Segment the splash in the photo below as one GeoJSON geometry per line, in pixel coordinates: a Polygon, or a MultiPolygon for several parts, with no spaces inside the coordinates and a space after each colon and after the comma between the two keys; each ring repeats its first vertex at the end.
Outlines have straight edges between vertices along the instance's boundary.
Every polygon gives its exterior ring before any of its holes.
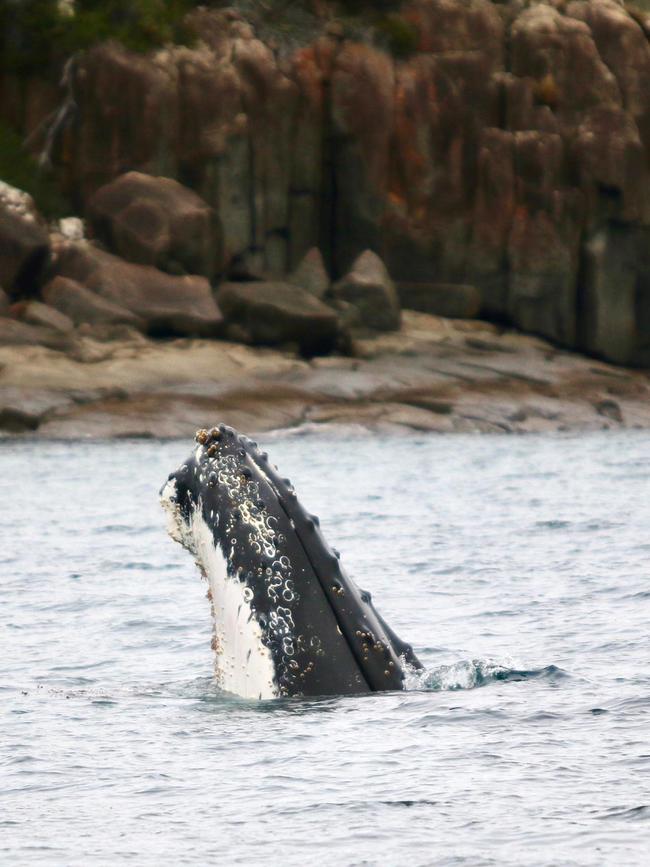
{"type": "Polygon", "coordinates": [[[565,672],[553,665],[537,669],[527,669],[510,667],[492,660],[474,659],[422,670],[409,669],[405,683],[406,690],[445,691],[467,690],[485,686],[495,682],[513,682],[539,678],[554,680],[566,676],[565,672]]]}

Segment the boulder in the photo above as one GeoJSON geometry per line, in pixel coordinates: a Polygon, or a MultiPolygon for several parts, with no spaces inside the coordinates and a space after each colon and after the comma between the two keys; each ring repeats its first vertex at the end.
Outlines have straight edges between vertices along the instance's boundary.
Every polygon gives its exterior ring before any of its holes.
{"type": "Polygon", "coordinates": [[[478,316],[481,306],[481,294],[475,286],[462,284],[432,283],[424,282],[400,282],[396,284],[402,307],[430,314],[451,318],[473,318],[478,316]]]}
{"type": "Polygon", "coordinates": [[[295,270],[288,278],[291,283],[305,290],[314,296],[320,299],[324,298],[330,286],[330,279],[326,269],[321,252],[318,248],[314,247],[307,252],[295,270]]]}
{"type": "Polygon", "coordinates": [[[365,328],[381,331],[397,330],[400,326],[400,309],[397,291],[382,260],[372,250],[366,250],[355,261],[350,271],[331,288],[336,299],[350,303],[359,310],[359,324],[365,328]]]}
{"type": "Polygon", "coordinates": [[[198,195],[171,178],[153,176],[132,171],[103,186],[91,197],[88,207],[88,216],[93,233],[114,253],[132,262],[153,266],[172,273],[187,273],[213,277],[221,268],[221,234],[217,218],[212,208],[198,195]]]}
{"type": "Polygon", "coordinates": [[[0,207],[0,283],[10,295],[14,297],[24,294],[35,294],[38,288],[38,283],[49,258],[49,240],[46,232],[36,221],[27,219],[12,210],[0,207]]]}
{"type": "Polygon", "coordinates": [[[23,303],[18,318],[31,325],[49,328],[64,334],[70,334],[74,329],[74,323],[70,317],[53,307],[38,301],[31,300],[23,303]]]}
{"type": "Polygon", "coordinates": [[[0,316],[0,346],[22,345],[29,346],[41,345],[54,350],[65,351],[71,347],[71,341],[70,336],[46,327],[34,325],[19,321],[17,319],[0,316]]]}
{"type": "Polygon", "coordinates": [[[338,317],[334,311],[307,291],[291,284],[280,282],[250,282],[246,283],[226,283],[221,286],[217,295],[219,305],[230,324],[234,324],[250,342],[265,345],[297,343],[302,354],[309,357],[328,353],[336,347],[339,337],[338,317]]]}
{"type": "Polygon", "coordinates": [[[94,292],[87,289],[76,281],[62,276],[57,276],[43,287],[42,296],[46,303],[66,316],[76,325],[88,324],[95,325],[126,325],[134,327],[142,327],[142,320],[127,309],[103,298],[94,292]]]}
{"type": "Polygon", "coordinates": [[[56,268],[57,274],[74,280],[91,290],[103,299],[128,310],[142,321],[143,329],[154,335],[216,336],[220,331],[223,319],[212,294],[209,282],[201,276],[171,276],[152,267],[130,263],[86,243],[69,243],[60,250],[56,268]]]}

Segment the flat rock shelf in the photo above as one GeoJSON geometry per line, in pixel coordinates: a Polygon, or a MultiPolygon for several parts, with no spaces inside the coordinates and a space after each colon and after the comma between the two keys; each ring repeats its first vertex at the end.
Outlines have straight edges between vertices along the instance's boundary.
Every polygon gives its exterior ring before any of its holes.
{"type": "Polygon", "coordinates": [[[68,439],[126,437],[182,438],[219,420],[251,433],[310,425],[341,424],[384,430],[412,430],[438,432],[523,432],[596,430],[610,428],[650,428],[650,376],[558,349],[542,340],[482,322],[447,319],[404,310],[401,331],[356,341],[353,357],[333,356],[304,361],[289,352],[220,341],[181,339],[155,342],[127,329],[124,339],[105,343],[81,335],[66,352],[51,347],[21,345],[0,347],[0,434],[68,439]]]}

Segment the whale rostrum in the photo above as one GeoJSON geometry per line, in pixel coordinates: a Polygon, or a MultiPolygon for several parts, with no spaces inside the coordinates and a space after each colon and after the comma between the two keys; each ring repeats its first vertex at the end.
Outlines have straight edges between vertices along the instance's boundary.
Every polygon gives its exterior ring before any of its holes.
{"type": "Polygon", "coordinates": [[[225,425],[197,432],[195,449],[185,463],[169,477],[161,491],[161,503],[167,512],[169,534],[190,551],[208,583],[214,623],[215,676],[222,689],[247,698],[348,694],[403,689],[407,669],[421,667],[410,646],[399,639],[375,610],[368,592],[359,590],[342,568],[337,552],[326,544],[317,519],[302,507],[288,479],[282,478],[254,442],[225,425]]]}

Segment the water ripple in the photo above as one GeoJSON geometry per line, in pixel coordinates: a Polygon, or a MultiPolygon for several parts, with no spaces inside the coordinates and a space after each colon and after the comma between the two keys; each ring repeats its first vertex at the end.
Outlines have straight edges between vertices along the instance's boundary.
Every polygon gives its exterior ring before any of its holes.
{"type": "Polygon", "coordinates": [[[643,432],[572,437],[378,436],[332,431],[268,437],[274,461],[292,478],[306,506],[320,515],[323,532],[341,551],[347,570],[368,588],[390,625],[415,645],[424,667],[401,693],[253,702],[219,692],[212,677],[211,628],[204,587],[184,552],[165,538],[156,495],[162,481],[187,453],[187,442],[54,443],[3,441],[0,445],[3,544],[0,562],[2,726],[0,736],[0,861],[20,865],[155,864],[162,865],[244,864],[419,865],[645,865],[650,847],[650,673],[647,666],[650,593],[647,588],[650,512],[647,435],[643,432]]]}

